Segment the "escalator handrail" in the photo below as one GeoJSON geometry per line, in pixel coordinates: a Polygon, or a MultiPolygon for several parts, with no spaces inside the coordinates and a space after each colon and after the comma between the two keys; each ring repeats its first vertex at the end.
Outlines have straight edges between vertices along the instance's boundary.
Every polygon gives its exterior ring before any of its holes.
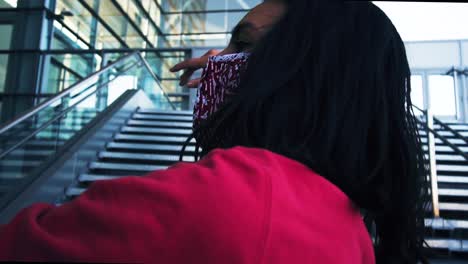
{"type": "MultiPolygon", "coordinates": [[[[87,85],[89,81],[95,79],[95,78],[104,74],[111,70],[115,65],[119,64],[123,61],[136,55],[139,52],[133,52],[133,53],[126,55],[114,62],[106,66],[100,70],[90,75],[86,78],[80,81],[49,99],[38,105],[24,114],[15,119],[0,127],[0,135],[4,133],[13,127],[14,127],[25,120],[33,116],[43,109],[47,107],[75,91],[87,85]]],[[[141,57],[137,57],[141,60],[141,57]]]]}
{"type": "Polygon", "coordinates": [[[166,98],[173,109],[174,110],[176,110],[176,108],[174,104],[171,101],[169,97],[165,91],[164,90],[160,80],[159,79],[156,74],[155,74],[146,60],[139,51],[138,53],[137,51],[137,55],[140,59],[144,66],[148,71],[154,80],[159,86],[160,87],[163,94],[166,98]]]}

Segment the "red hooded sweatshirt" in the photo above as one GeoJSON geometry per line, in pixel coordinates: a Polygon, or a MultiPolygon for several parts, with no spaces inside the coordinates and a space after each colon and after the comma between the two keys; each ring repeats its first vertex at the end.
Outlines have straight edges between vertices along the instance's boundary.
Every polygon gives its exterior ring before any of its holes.
{"type": "Polygon", "coordinates": [[[198,163],[179,163],[166,170],[156,171],[143,177],[129,177],[93,183],[87,191],[73,201],[57,207],[47,204],[39,203],[23,210],[8,224],[0,227],[0,261],[23,261],[99,262],[114,263],[198,263],[202,264],[221,263],[283,264],[308,263],[370,264],[375,263],[372,243],[359,211],[340,189],[302,164],[277,154],[261,149],[237,147],[226,150],[214,150],[198,163]]]}

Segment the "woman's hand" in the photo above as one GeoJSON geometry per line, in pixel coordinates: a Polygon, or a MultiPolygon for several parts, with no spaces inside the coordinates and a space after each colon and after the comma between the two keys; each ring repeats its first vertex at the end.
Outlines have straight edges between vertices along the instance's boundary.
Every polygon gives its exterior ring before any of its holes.
{"type": "Polygon", "coordinates": [[[190,80],[191,77],[195,71],[206,66],[209,57],[212,56],[219,55],[222,51],[211,49],[206,53],[202,56],[198,58],[194,58],[183,61],[177,64],[170,69],[171,72],[177,72],[184,69],[184,73],[181,75],[179,84],[182,86],[186,85],[190,88],[197,88],[200,82],[200,78],[196,79],[190,80]]]}

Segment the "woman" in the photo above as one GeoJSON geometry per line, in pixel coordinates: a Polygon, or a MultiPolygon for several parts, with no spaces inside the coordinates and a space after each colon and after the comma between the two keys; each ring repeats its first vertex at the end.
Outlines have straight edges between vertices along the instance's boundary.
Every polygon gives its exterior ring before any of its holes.
{"type": "MultiPolygon", "coordinates": [[[[402,41],[388,18],[372,3],[335,3],[331,1],[290,0],[287,4],[287,10],[280,20],[254,47],[234,95],[195,128],[194,133],[202,150],[203,159],[195,163],[179,163],[167,170],[154,172],[144,177],[131,177],[95,183],[80,198],[59,207],[39,203],[24,210],[9,224],[0,229],[0,260],[24,260],[167,263],[375,263],[375,256],[378,263],[415,263],[423,258],[423,200],[425,196],[425,168],[411,108],[408,65],[402,41]],[[375,252],[359,210],[364,210],[376,226],[375,252]]],[[[205,79],[213,78],[206,69],[205,79]]]]}
{"type": "Polygon", "coordinates": [[[411,108],[410,72],[403,43],[398,33],[386,15],[371,3],[327,3],[319,1],[289,1],[287,14],[265,38],[256,46],[235,97],[218,112],[214,111],[193,133],[204,155],[217,148],[228,149],[235,146],[244,146],[265,149],[300,162],[339,187],[358,207],[364,210],[368,222],[376,228],[376,256],[379,263],[411,263],[423,259],[423,221],[424,207],[427,196],[426,169],[413,114],[411,108]]]}

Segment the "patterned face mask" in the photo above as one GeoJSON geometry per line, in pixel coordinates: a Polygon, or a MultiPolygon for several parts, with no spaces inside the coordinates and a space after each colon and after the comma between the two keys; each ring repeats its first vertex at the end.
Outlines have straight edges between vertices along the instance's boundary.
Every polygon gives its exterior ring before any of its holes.
{"type": "Polygon", "coordinates": [[[206,119],[216,111],[217,111],[224,102],[229,99],[230,95],[234,94],[240,83],[240,75],[245,68],[246,67],[249,55],[248,53],[238,53],[220,56],[213,56],[209,58],[207,65],[203,70],[194,108],[194,128],[198,126],[202,120],[206,119]]]}

